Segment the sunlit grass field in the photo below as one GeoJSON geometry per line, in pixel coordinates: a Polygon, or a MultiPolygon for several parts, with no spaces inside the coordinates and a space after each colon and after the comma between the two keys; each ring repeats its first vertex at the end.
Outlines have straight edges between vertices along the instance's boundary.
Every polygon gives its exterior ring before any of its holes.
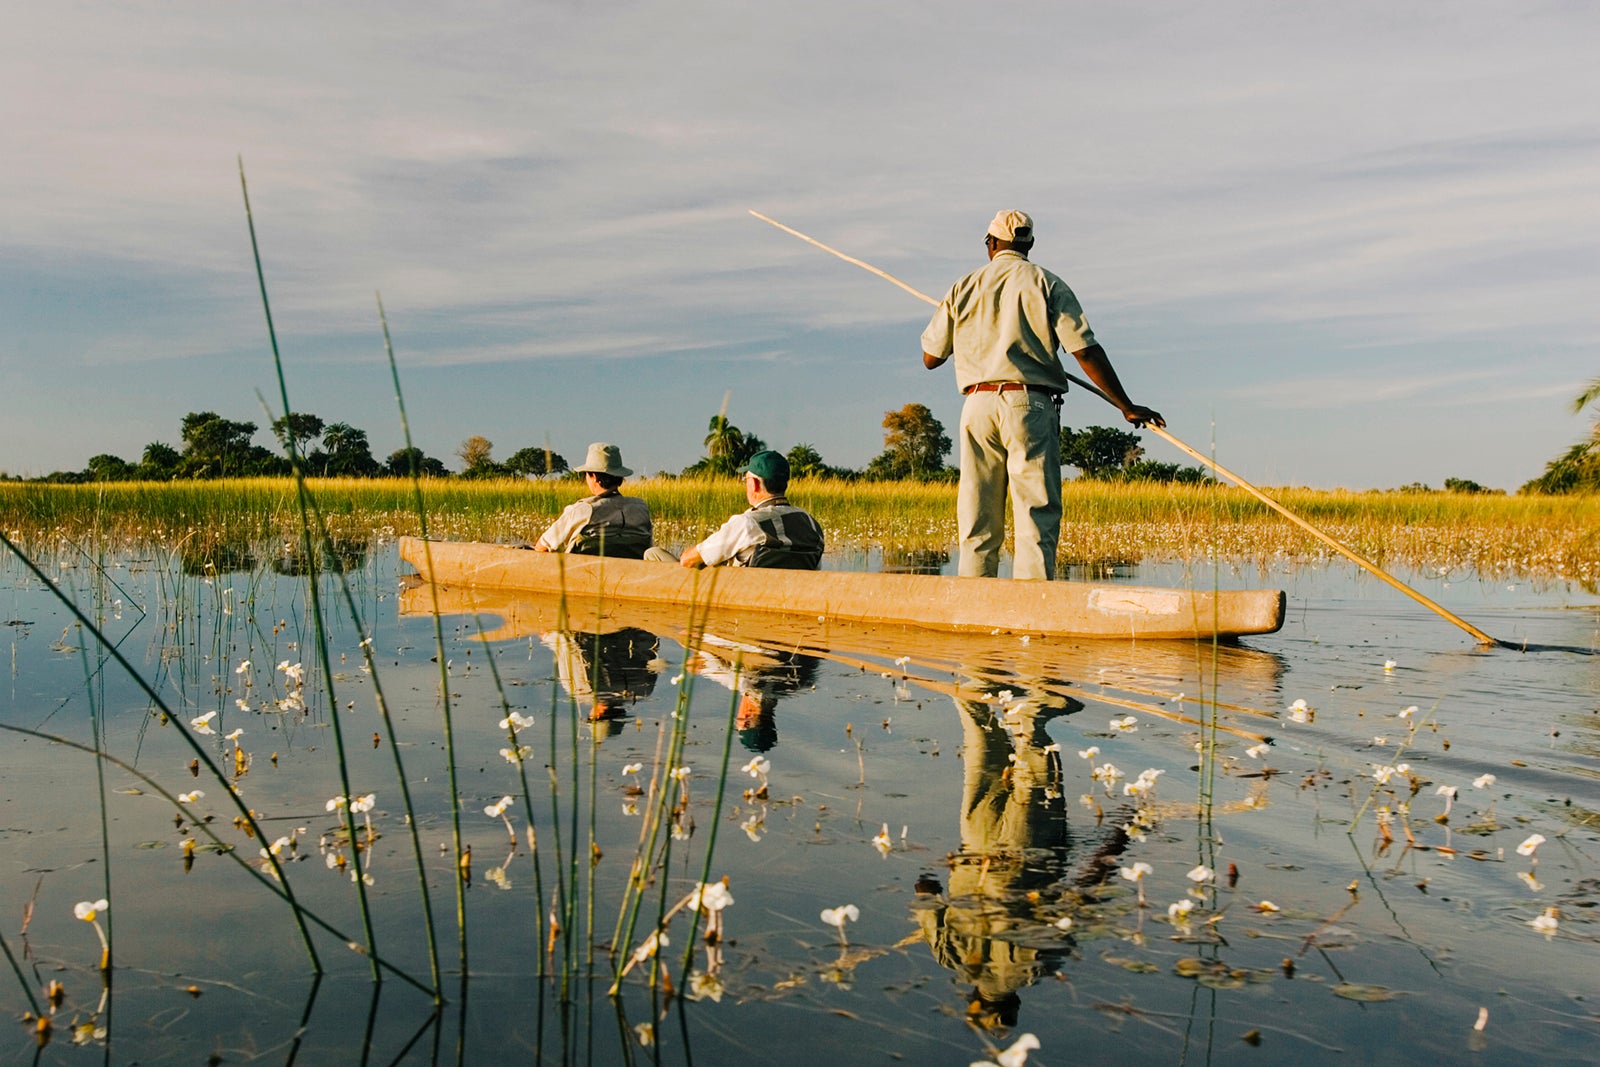
{"type": "MultiPolygon", "coordinates": [[[[1519,496],[1269,489],[1283,505],[1375,562],[1499,576],[1600,580],[1600,498],[1592,496],[1519,496]]],[[[127,482],[78,485],[0,483],[0,524],[24,544],[55,540],[184,545],[196,553],[298,536],[299,518],[291,479],[243,479],[199,482],[127,482]]],[[[1220,559],[1242,562],[1319,561],[1331,551],[1244,492],[1230,487],[1075,481],[1065,485],[1061,558],[1088,563],[1220,559]]],[[[947,484],[797,480],[789,497],[821,520],[832,548],[938,550],[955,543],[955,487],[947,484]]],[[[429,534],[438,538],[494,541],[531,540],[583,490],[575,481],[440,481],[422,482],[429,534]]],[[[419,532],[410,482],[402,480],[326,479],[307,482],[334,538],[352,542],[419,532]]],[[[627,482],[623,490],[650,503],[658,542],[673,548],[695,542],[745,506],[740,482],[733,480],[644,479],[627,482]]]]}

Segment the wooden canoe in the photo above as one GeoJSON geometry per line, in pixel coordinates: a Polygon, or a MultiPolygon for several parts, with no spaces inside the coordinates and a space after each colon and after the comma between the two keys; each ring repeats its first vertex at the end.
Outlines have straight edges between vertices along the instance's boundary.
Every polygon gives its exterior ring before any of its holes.
{"type": "Polygon", "coordinates": [[[492,544],[430,541],[406,537],[399,542],[400,557],[415,568],[422,579],[446,585],[564,593],[572,601],[612,600],[707,606],[723,613],[752,612],[794,614],[869,624],[893,624],[960,633],[998,633],[1087,638],[1197,639],[1272,633],[1282,627],[1286,595],[1280,590],[1232,591],[1191,590],[1077,582],[1033,582],[926,575],[729,568],[694,570],[660,563],[530,551],[492,544]]]}

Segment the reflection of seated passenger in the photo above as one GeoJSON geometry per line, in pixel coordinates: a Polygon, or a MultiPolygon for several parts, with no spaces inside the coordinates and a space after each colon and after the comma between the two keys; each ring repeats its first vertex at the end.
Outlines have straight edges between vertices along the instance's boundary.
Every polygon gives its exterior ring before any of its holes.
{"type": "Polygon", "coordinates": [[[687,567],[720,565],[811,570],[817,570],[824,550],[823,531],[815,519],[805,511],[789,504],[785,494],[790,475],[789,463],[781,454],[769,450],[756,453],[738,472],[743,475],[749,510],[732,516],[718,531],[688,550],[679,558],[658,547],[646,553],[645,558],[663,562],[678,562],[687,567]]]}
{"type": "Polygon", "coordinates": [[[568,506],[532,547],[539,551],[557,551],[635,559],[642,559],[652,543],[652,522],[648,504],[637,498],[625,497],[618,491],[623,479],[634,472],[621,464],[619,447],[599,442],[589,445],[585,463],[573,470],[583,474],[591,495],[568,506]]]}
{"type": "Polygon", "coordinates": [[[552,650],[558,679],[578,706],[588,705],[589,721],[615,720],[624,717],[626,706],[649,696],[654,690],[658,673],[650,666],[658,654],[658,638],[649,632],[634,628],[627,628],[604,634],[554,631],[541,634],[541,641],[552,650]]]}
{"type": "Polygon", "coordinates": [[[1071,844],[1061,786],[1059,760],[1052,765],[1043,721],[1066,710],[1064,698],[1048,694],[1026,696],[993,711],[985,702],[956,699],[962,723],[964,784],[960,819],[961,851],[951,856],[948,896],[934,876],[925,874],[916,884],[915,915],[937,961],[972,987],[968,1003],[969,1020],[984,1027],[1015,1025],[1020,1000],[1017,991],[1054,970],[1056,959],[1070,953],[1072,941],[1063,938],[1058,947],[1037,948],[1037,939],[1016,936],[1045,924],[1033,918],[1035,903],[1028,897],[1061,882],[1071,844]]]}
{"type": "Polygon", "coordinates": [[[755,752],[766,752],[776,745],[775,709],[779,698],[813,686],[820,660],[814,656],[735,644],[709,634],[701,634],[695,673],[738,693],[740,701],[736,715],[736,726],[743,747],[755,752]]]}

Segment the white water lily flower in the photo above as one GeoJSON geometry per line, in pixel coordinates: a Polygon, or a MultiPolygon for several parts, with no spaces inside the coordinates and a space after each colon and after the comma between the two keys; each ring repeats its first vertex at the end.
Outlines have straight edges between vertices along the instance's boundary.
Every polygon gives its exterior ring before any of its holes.
{"type": "Polygon", "coordinates": [[[634,962],[641,962],[656,954],[659,949],[670,945],[670,940],[664,932],[656,931],[646,938],[633,955],[634,962]]]}
{"type": "Polygon", "coordinates": [[[1167,912],[1170,921],[1177,925],[1185,925],[1194,905],[1192,900],[1185,898],[1169,905],[1167,912]]]}
{"type": "Polygon", "coordinates": [[[1289,719],[1296,723],[1311,723],[1314,719],[1315,709],[1308,705],[1307,701],[1302,698],[1296,700],[1288,707],[1287,712],[1289,719]]]}
{"type": "Polygon", "coordinates": [[[1109,721],[1109,727],[1115,731],[1125,733],[1137,732],[1137,720],[1135,716],[1130,715],[1120,719],[1113,719],[1109,721]]]}
{"type": "Polygon", "coordinates": [[[1216,871],[1203,864],[1196,866],[1186,873],[1186,879],[1197,884],[1203,884],[1214,879],[1216,871]]]}
{"type": "Polygon", "coordinates": [[[1124,777],[1123,773],[1111,763],[1107,763],[1093,768],[1092,775],[1093,780],[1105,782],[1108,787],[1124,777]]]}
{"type": "Polygon", "coordinates": [[[344,796],[340,795],[334,797],[326,802],[325,807],[325,811],[332,812],[338,810],[344,807],[348,800],[344,796]]]}
{"type": "Polygon", "coordinates": [[[1525,857],[1534,855],[1539,846],[1545,842],[1546,838],[1538,833],[1534,833],[1517,846],[1516,850],[1518,854],[1525,857]]]}
{"type": "Polygon", "coordinates": [[[1517,872],[1517,877],[1521,880],[1528,886],[1530,890],[1537,893],[1542,891],[1544,887],[1532,872],[1517,872]]]}
{"type": "Polygon", "coordinates": [[[503,729],[510,729],[519,730],[534,725],[536,721],[530,717],[524,716],[517,712],[513,711],[505,718],[499,721],[499,727],[503,729]]]}
{"type": "Polygon", "coordinates": [[[371,812],[375,806],[375,794],[370,793],[350,801],[350,808],[352,812],[359,813],[371,812]]]}
{"type": "Polygon", "coordinates": [[[299,684],[303,683],[303,669],[302,664],[298,663],[291,664],[286,661],[280,663],[278,669],[282,670],[285,675],[287,680],[299,684]]]}
{"type": "Polygon", "coordinates": [[[642,763],[637,762],[625,765],[621,772],[625,776],[639,773],[643,767],[642,763]]]}
{"type": "Polygon", "coordinates": [[[765,776],[770,769],[770,761],[758,754],[745,764],[741,769],[745,773],[754,778],[765,776]]]}
{"type": "Polygon", "coordinates": [[[1146,876],[1153,873],[1153,867],[1146,862],[1138,861],[1130,867],[1119,867],[1120,874],[1123,879],[1135,882],[1139,882],[1146,876]]]}
{"type": "Polygon", "coordinates": [[[1055,921],[1053,925],[1058,929],[1063,930],[1070,930],[1073,925],[1073,919],[1069,916],[1063,916],[1055,921]]]}
{"type": "Polygon", "coordinates": [[[1473,780],[1473,787],[1481,789],[1486,788],[1496,783],[1497,779],[1495,775],[1491,773],[1486,773],[1473,780]]]}
{"type": "Polygon", "coordinates": [[[242,660],[235,670],[236,675],[243,675],[248,673],[252,665],[250,659],[242,660]]]}
{"type": "Polygon", "coordinates": [[[212,720],[217,716],[217,712],[213,711],[191,719],[191,726],[197,733],[204,734],[214,734],[215,732],[211,725],[212,720]]]}
{"type": "Polygon", "coordinates": [[[859,920],[860,913],[858,907],[852,904],[847,904],[834,908],[824,909],[820,914],[821,921],[838,929],[842,936],[847,922],[859,920]]]}
{"type": "Polygon", "coordinates": [[[501,817],[504,813],[514,802],[514,798],[509,795],[505,795],[499,801],[484,808],[485,814],[490,817],[501,817]]]}
{"type": "Polygon", "coordinates": [[[1531,920],[1529,924],[1534,930],[1543,934],[1548,938],[1552,938],[1557,933],[1559,925],[1557,908],[1548,906],[1543,913],[1531,920]]]}
{"type": "Polygon", "coordinates": [[[1281,908],[1269,900],[1263,900],[1254,906],[1257,911],[1264,913],[1271,913],[1280,912],[1281,908]]]}
{"type": "Polygon", "coordinates": [[[689,898],[688,907],[692,910],[700,910],[708,912],[718,912],[735,903],[726,883],[720,881],[699,885],[689,898]]]}
{"type": "Polygon", "coordinates": [[[515,749],[509,748],[499,748],[499,753],[508,763],[519,764],[532,754],[532,747],[519,745],[515,749]]]}
{"type": "Polygon", "coordinates": [[[1078,757],[1091,761],[1100,754],[1101,750],[1098,746],[1090,746],[1089,748],[1078,751],[1078,757]]]}
{"type": "Polygon", "coordinates": [[[80,920],[93,923],[101,912],[108,910],[109,906],[108,901],[102,898],[96,901],[85,901],[77,903],[74,908],[74,916],[80,920]]]}
{"type": "Polygon", "coordinates": [[[200,790],[196,790],[179,794],[177,799],[183,803],[192,803],[204,797],[204,792],[200,790]]]}
{"type": "Polygon", "coordinates": [[[237,728],[224,737],[225,739],[231,741],[236,741],[241,737],[244,732],[242,728],[237,728]]]}
{"type": "Polygon", "coordinates": [[[872,844],[881,854],[886,855],[892,850],[892,842],[887,824],[884,823],[879,834],[874,836],[872,840],[872,844]]]}
{"type": "Polygon", "coordinates": [[[1446,785],[1439,785],[1434,794],[1443,796],[1453,800],[1457,794],[1457,787],[1446,785]]]}
{"type": "Polygon", "coordinates": [[[741,828],[752,842],[760,842],[764,828],[764,818],[758,813],[750,817],[741,824],[741,828]]]}
{"type": "Polygon", "coordinates": [[[1248,747],[1245,751],[1246,756],[1255,759],[1260,759],[1270,746],[1266,743],[1262,743],[1248,747]]]}
{"type": "Polygon", "coordinates": [[[691,768],[687,766],[681,766],[673,769],[670,773],[671,777],[681,782],[687,779],[691,772],[691,768]]]}
{"type": "Polygon", "coordinates": [[[1405,720],[1409,720],[1419,709],[1418,705],[1413,705],[1404,709],[1398,713],[1398,717],[1405,720]]]}
{"type": "Polygon", "coordinates": [[[1383,668],[1385,672],[1392,672],[1398,665],[1396,661],[1392,659],[1389,659],[1384,662],[1383,668]]]}
{"type": "Polygon", "coordinates": [[[1029,1051],[1041,1048],[1038,1038],[1033,1033],[1024,1033],[1008,1048],[998,1053],[993,1061],[974,1061],[970,1067],[1023,1067],[1029,1051]]]}

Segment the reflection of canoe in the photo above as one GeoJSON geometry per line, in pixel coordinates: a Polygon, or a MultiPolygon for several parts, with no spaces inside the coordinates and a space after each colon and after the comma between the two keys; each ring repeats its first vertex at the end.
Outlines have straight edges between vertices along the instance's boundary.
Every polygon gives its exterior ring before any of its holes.
{"type": "Polygon", "coordinates": [[[1253,738],[1273,714],[1261,709],[1281,706],[1282,660],[1274,654],[1235,644],[1197,645],[1192,641],[1112,641],[1056,637],[1023,638],[934,631],[914,626],[859,623],[801,615],[691,610],[684,606],[635,601],[609,601],[490,587],[409,583],[399,591],[401,616],[476,615],[491,643],[542,635],[560,629],[604,634],[635,627],[665,636],[690,649],[708,650],[725,657],[732,641],[746,671],[758,672],[800,653],[894,679],[886,684],[970,699],[1000,690],[1047,695],[1069,702],[1092,702],[1187,723],[1200,713],[1197,694],[1205,694],[1222,714],[1224,730],[1253,738]]]}
{"type": "Polygon", "coordinates": [[[659,563],[534,552],[497,545],[400,539],[400,555],[421,574],[442,584],[565,594],[570,602],[602,600],[709,606],[718,611],[794,614],[843,621],[911,626],[947,632],[1031,634],[1068,637],[1192,639],[1273,633],[1282,625],[1285,599],[1281,591],[1205,591],[1069,582],[1022,582],[923,575],[824,571],[819,572],[731,568],[697,571],[659,563]]]}

